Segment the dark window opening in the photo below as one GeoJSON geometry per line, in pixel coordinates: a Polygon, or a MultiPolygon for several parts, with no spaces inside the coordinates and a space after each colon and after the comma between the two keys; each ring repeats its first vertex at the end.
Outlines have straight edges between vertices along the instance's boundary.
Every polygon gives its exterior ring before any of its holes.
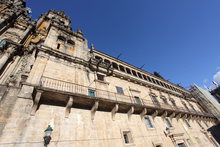
{"type": "Polygon", "coordinates": [[[184,143],[180,143],[179,142],[178,147],[185,147],[184,143]]]}
{"type": "Polygon", "coordinates": [[[123,133],[124,143],[127,144],[133,143],[133,138],[132,140],[131,132],[129,131],[123,131],[123,133]]]}
{"type": "Polygon", "coordinates": [[[97,75],[97,79],[101,81],[104,81],[104,75],[98,74],[97,75]]]}
{"type": "Polygon", "coordinates": [[[108,60],[106,59],[105,59],[104,58],[104,62],[110,64],[112,63],[108,60]]]}
{"type": "Polygon", "coordinates": [[[148,80],[146,76],[144,75],[142,75],[144,79],[144,80],[148,80]]]}
{"type": "Polygon", "coordinates": [[[118,65],[116,63],[112,62],[112,64],[113,68],[118,70],[118,65]]]}
{"type": "Polygon", "coordinates": [[[133,70],[132,69],[132,74],[137,77],[137,75],[135,71],[133,70]]]}
{"type": "Polygon", "coordinates": [[[121,65],[119,65],[119,67],[120,71],[121,71],[125,72],[125,68],[121,65]]]}
{"type": "Polygon", "coordinates": [[[128,68],[126,68],[126,72],[129,74],[131,74],[131,70],[128,68]]]}
{"type": "Polygon", "coordinates": [[[60,44],[58,42],[57,47],[57,49],[60,49],[60,44]]]}
{"type": "Polygon", "coordinates": [[[148,76],[147,75],[148,81],[152,82],[151,78],[148,76]]]}
{"type": "Polygon", "coordinates": [[[143,79],[142,75],[138,72],[139,73],[137,73],[139,78],[143,79]]]}
{"type": "Polygon", "coordinates": [[[95,56],[95,59],[100,60],[102,60],[102,58],[98,56],[95,56]]]}
{"type": "Polygon", "coordinates": [[[66,41],[65,37],[61,36],[58,36],[58,40],[65,42],[66,41]]]}
{"type": "Polygon", "coordinates": [[[67,43],[73,46],[75,45],[75,42],[71,40],[68,40],[67,43]]]}

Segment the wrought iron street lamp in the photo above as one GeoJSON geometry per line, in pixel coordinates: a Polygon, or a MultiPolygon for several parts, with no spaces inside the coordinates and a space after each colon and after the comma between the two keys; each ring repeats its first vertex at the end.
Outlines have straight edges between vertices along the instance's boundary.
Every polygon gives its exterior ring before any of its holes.
{"type": "Polygon", "coordinates": [[[44,141],[44,146],[47,147],[47,146],[50,142],[51,138],[51,134],[53,130],[51,126],[49,124],[47,128],[44,132],[45,132],[45,136],[43,137],[44,141]]]}

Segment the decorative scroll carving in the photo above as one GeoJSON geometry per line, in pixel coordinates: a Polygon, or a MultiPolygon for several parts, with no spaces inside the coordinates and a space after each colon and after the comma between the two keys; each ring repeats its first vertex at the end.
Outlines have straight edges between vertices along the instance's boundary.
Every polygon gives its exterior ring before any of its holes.
{"type": "Polygon", "coordinates": [[[115,116],[118,111],[119,107],[119,105],[117,103],[112,110],[111,112],[112,116],[112,118],[113,122],[115,120],[115,116]]]}
{"type": "Polygon", "coordinates": [[[147,114],[147,110],[148,109],[144,108],[140,115],[141,116],[141,120],[143,120],[144,116],[147,114]]]}
{"type": "Polygon", "coordinates": [[[165,118],[167,115],[168,114],[167,111],[163,111],[165,112],[160,116],[163,118],[165,118]]]}
{"type": "Polygon", "coordinates": [[[69,96],[69,99],[67,103],[65,113],[65,117],[68,118],[71,111],[71,108],[73,104],[73,96],[69,96]]]}
{"type": "Polygon", "coordinates": [[[95,112],[97,111],[99,103],[100,102],[96,101],[95,102],[91,110],[91,120],[94,120],[95,112]]]}
{"type": "Polygon", "coordinates": [[[130,118],[134,111],[134,107],[132,105],[130,109],[127,113],[128,114],[128,118],[130,121],[130,118]]]}
{"type": "Polygon", "coordinates": [[[35,97],[32,109],[31,114],[31,115],[35,115],[37,109],[41,96],[43,92],[43,91],[38,90],[35,97]]]}
{"type": "Polygon", "coordinates": [[[154,118],[158,115],[158,110],[154,110],[156,111],[152,114],[153,119],[154,118]]]}

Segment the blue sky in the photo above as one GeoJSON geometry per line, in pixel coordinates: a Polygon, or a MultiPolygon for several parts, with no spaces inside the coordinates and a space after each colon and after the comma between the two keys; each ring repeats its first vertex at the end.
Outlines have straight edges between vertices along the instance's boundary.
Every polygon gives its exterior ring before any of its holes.
{"type": "Polygon", "coordinates": [[[122,53],[120,59],[129,63],[140,68],[145,63],[143,69],[151,73],[155,71],[159,72],[164,78],[176,84],[178,83],[187,88],[193,83],[195,83],[203,87],[204,85],[211,86],[213,78],[220,83],[220,51],[220,0],[79,0],[27,0],[27,6],[32,9],[32,16],[34,20],[42,13],[46,13],[49,9],[64,10],[71,17],[73,29],[81,28],[89,42],[94,44],[96,49],[115,57],[122,53]]]}

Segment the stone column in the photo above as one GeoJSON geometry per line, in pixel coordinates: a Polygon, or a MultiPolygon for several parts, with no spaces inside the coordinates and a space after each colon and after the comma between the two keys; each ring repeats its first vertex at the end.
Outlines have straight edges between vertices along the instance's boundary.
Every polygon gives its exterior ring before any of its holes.
{"type": "Polygon", "coordinates": [[[23,36],[22,36],[20,41],[18,43],[22,44],[25,40],[27,37],[29,33],[30,35],[30,32],[33,27],[32,25],[29,25],[23,34],[23,36]]]}
{"type": "Polygon", "coordinates": [[[10,57],[15,51],[15,47],[9,47],[4,54],[0,59],[0,70],[1,70],[7,61],[10,57]]]}

